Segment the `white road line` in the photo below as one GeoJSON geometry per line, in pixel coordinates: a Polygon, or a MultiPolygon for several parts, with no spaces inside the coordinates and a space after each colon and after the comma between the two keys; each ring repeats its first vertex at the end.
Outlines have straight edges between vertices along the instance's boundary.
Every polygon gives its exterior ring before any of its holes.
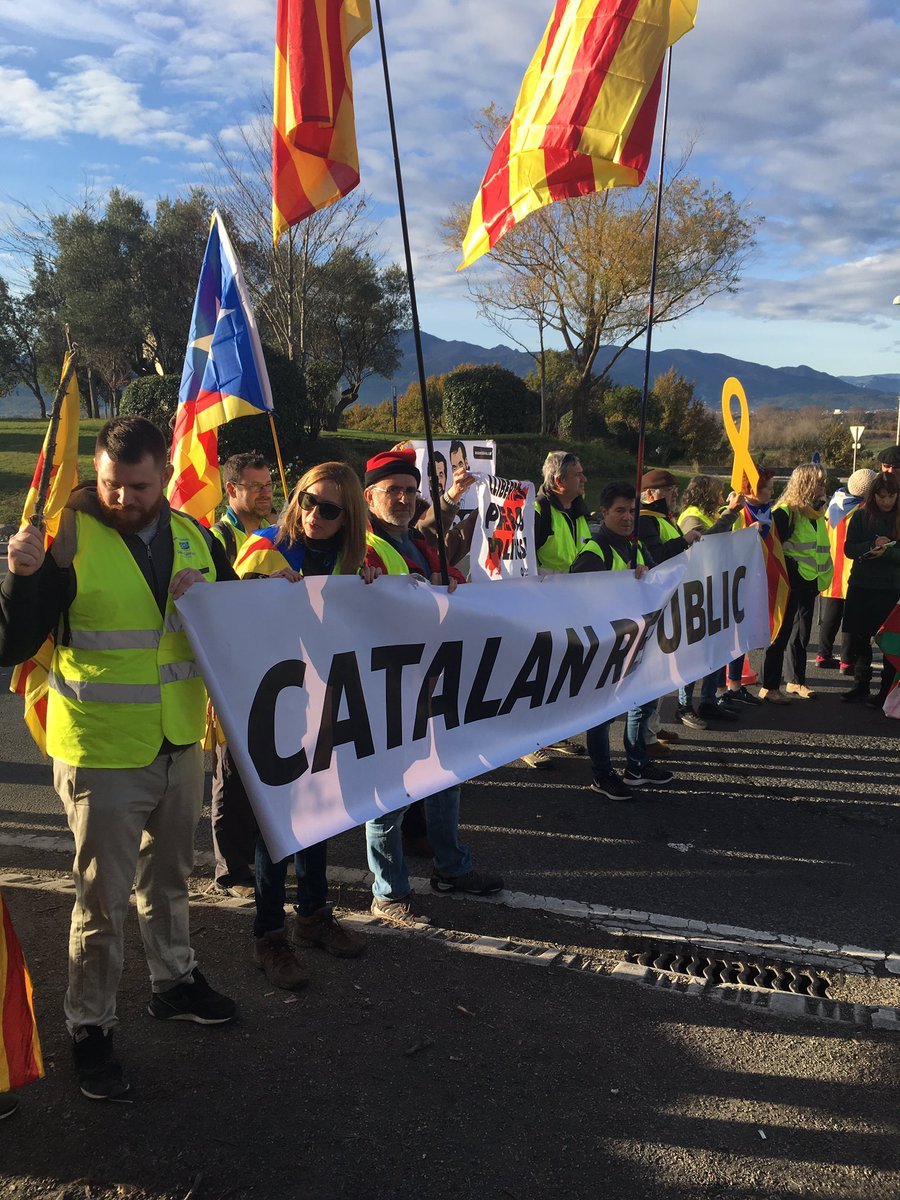
{"type": "MultiPolygon", "coordinates": [[[[442,892],[441,897],[455,902],[484,904],[526,911],[545,912],[565,919],[589,921],[613,936],[636,935],[738,953],[753,952],[777,959],[795,960],[799,958],[805,963],[853,973],[869,973],[880,968],[900,976],[900,954],[826,942],[795,936],[604,905],[508,890],[494,896],[484,897],[442,892]]],[[[0,844],[70,854],[73,848],[71,838],[0,833],[0,844]]],[[[329,865],[329,878],[333,882],[364,888],[371,886],[373,876],[366,870],[329,865]]],[[[427,878],[410,878],[411,887],[416,894],[434,895],[427,878]]],[[[215,865],[212,852],[202,851],[195,854],[196,863],[209,867],[215,865]]],[[[249,906],[253,903],[241,901],[240,907],[249,906]]]]}

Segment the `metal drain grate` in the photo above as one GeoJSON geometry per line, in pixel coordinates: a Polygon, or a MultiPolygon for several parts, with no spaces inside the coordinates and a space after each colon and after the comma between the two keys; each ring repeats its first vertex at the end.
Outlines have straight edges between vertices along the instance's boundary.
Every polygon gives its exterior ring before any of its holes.
{"type": "Polygon", "coordinates": [[[770,962],[764,959],[742,960],[727,960],[700,953],[693,947],[678,951],[665,950],[625,951],[624,960],[668,974],[704,981],[712,985],[725,984],[745,986],[822,998],[827,997],[831,981],[828,977],[810,968],[779,961],[770,962]]]}

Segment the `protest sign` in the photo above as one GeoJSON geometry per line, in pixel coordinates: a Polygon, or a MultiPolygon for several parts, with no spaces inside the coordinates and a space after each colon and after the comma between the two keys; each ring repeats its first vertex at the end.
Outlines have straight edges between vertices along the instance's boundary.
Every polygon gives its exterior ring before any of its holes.
{"type": "Polygon", "coordinates": [[[534,539],[535,503],[534,486],[530,481],[517,481],[488,476],[477,484],[476,491],[479,514],[475,522],[470,553],[470,576],[473,583],[504,580],[538,575],[534,539]]]}
{"type": "Polygon", "coordinates": [[[638,579],[628,571],[513,579],[498,587],[461,586],[454,594],[407,576],[384,576],[368,586],[355,576],[311,577],[293,585],[282,578],[194,586],[176,603],[272,857],[276,859],[604,721],[721,667],[743,652],[769,643],[766,585],[758,533],[751,530],[706,539],[638,579]]]}
{"type": "MultiPolygon", "coordinates": [[[[449,440],[434,440],[435,464],[440,487],[445,492],[452,481],[455,468],[462,464],[468,472],[477,475],[494,475],[496,468],[496,443],[491,440],[466,438],[449,440]]],[[[411,440],[403,443],[416,451],[416,463],[422,475],[421,494],[426,501],[431,502],[430,479],[428,469],[426,443],[421,440],[411,440]]],[[[461,499],[460,511],[472,511],[476,506],[476,498],[471,488],[461,499]]]]}

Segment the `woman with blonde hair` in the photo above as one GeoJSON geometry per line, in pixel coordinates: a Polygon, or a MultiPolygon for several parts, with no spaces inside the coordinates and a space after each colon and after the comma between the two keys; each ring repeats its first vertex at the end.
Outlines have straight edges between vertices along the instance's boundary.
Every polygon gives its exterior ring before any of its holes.
{"type": "MultiPolygon", "coordinates": [[[[312,575],[359,574],[369,583],[381,572],[365,566],[367,509],[360,482],[348,464],[327,461],[312,468],[303,474],[277,524],[249,536],[234,566],[240,578],[283,578],[295,582],[312,575]]],[[[291,945],[286,934],[284,913],[288,859],[273,863],[263,838],[257,837],[255,879],[254,962],[274,986],[295,990],[307,984],[306,976],[295,955],[294,948],[317,946],[338,957],[356,957],[365,950],[364,937],[339,925],[327,900],[327,840],[307,848],[294,855],[297,890],[291,945]]]]}
{"type": "Polygon", "coordinates": [[[771,703],[788,703],[788,698],[781,689],[783,665],[786,651],[790,654],[792,681],[787,683],[785,692],[803,699],[811,699],[816,693],[806,685],[806,663],[816,597],[830,585],[833,569],[824,510],[826,499],[826,474],[820,466],[809,462],[795,468],[782,495],[772,511],[773,526],[781,542],[787,569],[790,593],[780,629],[765,655],[760,698],[771,703]]]}

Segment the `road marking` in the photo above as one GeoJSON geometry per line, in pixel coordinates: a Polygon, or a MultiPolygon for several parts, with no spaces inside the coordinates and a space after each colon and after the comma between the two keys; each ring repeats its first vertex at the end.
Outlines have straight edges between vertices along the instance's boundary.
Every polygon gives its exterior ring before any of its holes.
{"type": "MultiPolygon", "coordinates": [[[[789,935],[605,905],[515,891],[505,890],[496,895],[483,897],[457,893],[441,893],[442,897],[458,903],[475,903],[550,914],[565,919],[590,922],[613,936],[635,935],[736,953],[751,953],[777,959],[793,959],[801,955],[804,963],[857,974],[868,974],[880,969],[900,976],[900,954],[789,935]]],[[[70,854],[74,848],[71,837],[54,837],[43,835],[19,835],[0,832],[0,844],[70,854]]],[[[328,866],[330,881],[367,889],[373,882],[373,874],[364,869],[328,866]]],[[[410,881],[413,892],[422,895],[434,895],[429,879],[412,877],[410,881]]],[[[195,862],[208,868],[214,867],[214,855],[207,850],[195,853],[195,862]]],[[[254,902],[225,899],[231,906],[252,907],[254,902]]]]}

